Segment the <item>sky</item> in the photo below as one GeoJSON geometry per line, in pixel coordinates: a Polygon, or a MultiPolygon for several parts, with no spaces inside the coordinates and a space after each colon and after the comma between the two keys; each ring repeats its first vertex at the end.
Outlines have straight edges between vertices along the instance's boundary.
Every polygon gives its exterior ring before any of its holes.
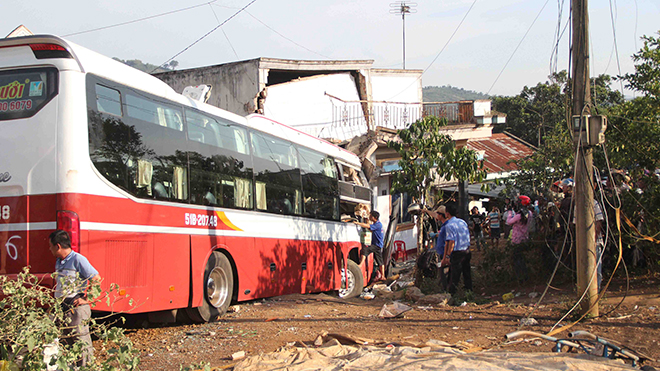
{"type": "MultiPolygon", "coordinates": [[[[110,57],[136,59],[159,65],[174,57],[179,63],[177,70],[263,57],[309,60],[374,60],[374,68],[403,68],[403,21],[401,16],[389,13],[396,1],[370,0],[218,0],[205,2],[197,0],[72,0],[68,1],[36,0],[23,1],[7,0],[0,7],[0,38],[22,24],[36,34],[54,34],[110,57]],[[224,22],[222,26],[203,37],[224,22]]],[[[405,16],[406,69],[423,69],[422,86],[448,85],[493,95],[517,95],[525,87],[545,82],[552,71],[569,70],[570,24],[570,0],[415,0],[416,13],[405,16]]],[[[595,76],[605,73],[613,76],[635,71],[631,55],[642,47],[641,35],[656,35],[660,28],[660,0],[591,0],[590,4],[591,74],[595,76]]],[[[613,89],[622,88],[618,82],[613,89]]]]}

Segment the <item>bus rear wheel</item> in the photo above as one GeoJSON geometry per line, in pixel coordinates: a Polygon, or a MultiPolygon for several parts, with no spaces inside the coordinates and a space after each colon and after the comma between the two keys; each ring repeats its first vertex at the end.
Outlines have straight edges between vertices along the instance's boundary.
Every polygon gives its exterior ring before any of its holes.
{"type": "Polygon", "coordinates": [[[348,260],[346,269],[342,268],[341,271],[341,287],[339,291],[339,298],[350,298],[358,296],[362,291],[364,285],[364,281],[362,271],[357,263],[351,260],[348,260]]]}
{"type": "Polygon", "coordinates": [[[234,278],[231,264],[226,256],[220,252],[214,251],[207,262],[204,275],[203,299],[201,306],[194,308],[187,308],[186,311],[188,315],[193,322],[211,322],[216,320],[227,311],[233,296],[234,278]]]}

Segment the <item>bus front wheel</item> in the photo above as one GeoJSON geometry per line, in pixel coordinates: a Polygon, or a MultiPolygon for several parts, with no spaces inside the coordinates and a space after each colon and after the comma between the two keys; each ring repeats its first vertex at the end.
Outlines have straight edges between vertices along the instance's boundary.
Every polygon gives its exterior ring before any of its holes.
{"type": "Polygon", "coordinates": [[[186,312],[192,321],[196,322],[212,322],[227,311],[232,299],[234,282],[233,272],[231,264],[226,256],[220,252],[214,251],[210,257],[205,268],[202,305],[195,308],[187,308],[186,312]]]}
{"type": "Polygon", "coordinates": [[[346,269],[342,268],[341,271],[341,287],[339,291],[339,297],[344,298],[350,298],[358,296],[362,292],[364,281],[362,271],[357,263],[351,260],[348,260],[346,269]]]}

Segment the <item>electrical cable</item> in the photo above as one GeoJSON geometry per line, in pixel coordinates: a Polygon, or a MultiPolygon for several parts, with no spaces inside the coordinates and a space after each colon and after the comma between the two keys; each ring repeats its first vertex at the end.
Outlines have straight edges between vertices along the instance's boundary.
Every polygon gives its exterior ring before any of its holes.
{"type": "Polygon", "coordinates": [[[236,16],[242,12],[255,2],[257,0],[252,0],[246,5],[228,18],[223,22],[201,37],[166,61],[150,72],[151,74],[156,70],[183,53],[202,40],[221,27],[236,16]]]}
{"type": "Polygon", "coordinates": [[[256,17],[252,14],[247,11],[245,12],[249,15],[264,26],[276,34],[288,41],[314,54],[322,57],[328,59],[333,59],[330,57],[322,54],[308,48],[287,37],[271,27],[256,17]]]}
{"type": "Polygon", "coordinates": [[[530,25],[520,41],[507,61],[502,69],[489,89],[486,93],[487,96],[495,85],[510,62],[519,48],[534,25],[547,5],[550,0],[546,0],[543,6],[533,21],[530,25]]]}
{"type": "Polygon", "coordinates": [[[140,22],[146,20],[157,18],[163,16],[180,12],[211,4],[219,0],[212,0],[212,1],[199,4],[192,6],[171,11],[130,21],[122,22],[117,24],[105,26],[84,31],[81,31],[69,34],[63,35],[63,37],[68,37],[98,31],[130,24],[140,22]]]}
{"type": "MultiPolygon", "coordinates": [[[[222,27],[221,30],[234,54],[236,56],[237,60],[240,59],[227,34],[226,33],[222,27]]],[[[212,4],[209,4],[209,6],[212,11],[212,12],[218,23],[219,24],[221,23],[214,9],[213,8],[212,4]]]]}
{"type": "MultiPolygon", "coordinates": [[[[618,46],[616,38],[616,30],[615,19],[613,11],[612,0],[609,0],[610,8],[610,12],[612,27],[613,37],[614,41],[617,66],[619,76],[621,76],[621,71],[620,60],[618,50],[618,46]]],[[[620,80],[621,90],[622,97],[624,94],[623,80],[620,80]]]]}

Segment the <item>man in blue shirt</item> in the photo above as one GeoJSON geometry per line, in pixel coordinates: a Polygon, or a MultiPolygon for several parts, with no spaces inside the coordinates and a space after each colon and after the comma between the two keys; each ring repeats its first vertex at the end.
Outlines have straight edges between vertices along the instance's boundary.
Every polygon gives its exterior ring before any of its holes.
{"type": "Polygon", "coordinates": [[[441,266],[450,265],[450,274],[449,291],[453,296],[456,292],[461,273],[463,276],[466,291],[472,291],[472,286],[471,271],[470,264],[471,254],[469,250],[470,244],[470,234],[468,224],[463,220],[456,217],[458,210],[458,205],[454,202],[448,202],[446,206],[445,212],[447,219],[445,226],[446,230],[445,245],[444,254],[441,262],[441,266]]]}
{"type": "Polygon", "coordinates": [[[78,362],[77,367],[83,367],[89,362],[93,352],[91,337],[89,331],[88,323],[91,316],[91,310],[86,293],[89,281],[100,281],[101,279],[97,271],[84,256],[72,250],[71,243],[68,233],[62,230],[57,230],[49,235],[49,247],[51,252],[57,259],[55,269],[56,288],[55,293],[55,298],[63,298],[62,306],[67,328],[64,332],[66,336],[66,341],[71,345],[77,340],[86,343],[82,358],[78,362]]]}
{"type": "Polygon", "coordinates": [[[368,255],[372,253],[374,254],[374,261],[379,268],[380,276],[383,280],[385,277],[385,270],[382,253],[384,238],[382,224],[379,220],[380,215],[379,212],[372,210],[369,215],[369,223],[363,223],[355,221],[353,222],[363,228],[369,229],[372,233],[372,241],[371,245],[362,249],[361,254],[361,260],[360,265],[363,265],[368,255]]]}

